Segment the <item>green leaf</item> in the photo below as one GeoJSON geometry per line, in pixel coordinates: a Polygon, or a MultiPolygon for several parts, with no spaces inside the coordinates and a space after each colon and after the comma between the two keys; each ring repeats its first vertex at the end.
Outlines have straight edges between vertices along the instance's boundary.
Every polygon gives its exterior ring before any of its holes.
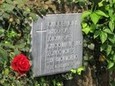
{"type": "Polygon", "coordinates": [[[99,8],[100,7],[103,6],[103,1],[105,0],[102,0],[102,1],[98,3],[99,8]]]}
{"type": "Polygon", "coordinates": [[[94,32],[94,39],[98,37],[100,35],[101,31],[99,30],[98,30],[94,32]]]}
{"type": "Polygon", "coordinates": [[[107,45],[106,44],[107,43],[102,44],[100,47],[100,51],[106,50],[107,45]]]}
{"type": "Polygon", "coordinates": [[[113,34],[109,28],[107,28],[103,30],[105,32],[109,34],[113,34]]]}
{"type": "Polygon", "coordinates": [[[109,69],[113,67],[114,66],[114,62],[110,61],[106,61],[108,62],[108,64],[107,68],[109,69]]]}
{"type": "Polygon", "coordinates": [[[112,55],[115,53],[113,49],[111,52],[111,56],[112,55]]]}
{"type": "Polygon", "coordinates": [[[115,81],[113,81],[115,80],[111,81],[111,86],[115,86],[115,81]]]}
{"type": "Polygon", "coordinates": [[[94,50],[95,45],[92,43],[89,45],[88,44],[88,48],[91,50],[94,50]]]}
{"type": "Polygon", "coordinates": [[[10,42],[6,41],[4,44],[0,44],[3,46],[8,48],[15,49],[14,44],[13,46],[10,42]]]}
{"type": "Polygon", "coordinates": [[[0,29],[0,35],[2,35],[3,34],[5,30],[1,28],[0,29]]]}
{"type": "Polygon", "coordinates": [[[101,16],[96,14],[94,11],[90,16],[93,23],[96,24],[97,24],[97,23],[99,20],[101,16]]]}
{"type": "Polygon", "coordinates": [[[86,34],[88,34],[90,32],[91,28],[88,26],[82,29],[82,31],[86,34]]]}
{"type": "Polygon", "coordinates": [[[5,68],[4,73],[6,75],[10,74],[9,73],[9,69],[7,68],[5,68]]]}
{"type": "Polygon", "coordinates": [[[9,31],[8,36],[10,38],[15,37],[17,35],[15,31],[14,33],[13,29],[12,31],[9,31]]]}
{"type": "Polygon", "coordinates": [[[24,16],[27,16],[30,12],[31,14],[31,11],[29,7],[26,7],[23,13],[24,16]]]}
{"type": "Polygon", "coordinates": [[[82,31],[86,34],[88,34],[90,32],[91,28],[89,27],[87,23],[82,23],[82,28],[83,26],[82,31]]]}
{"type": "Polygon", "coordinates": [[[10,15],[11,14],[5,13],[1,16],[3,16],[3,18],[9,19],[10,15]]]}
{"type": "Polygon", "coordinates": [[[24,6],[25,3],[27,3],[27,0],[16,0],[15,2],[18,6],[20,9],[23,5],[24,6]]]}
{"type": "Polygon", "coordinates": [[[62,83],[58,82],[57,81],[56,86],[63,86],[62,83]]]}
{"type": "Polygon", "coordinates": [[[1,46],[0,48],[0,60],[1,58],[0,62],[3,63],[6,61],[8,61],[7,54],[7,53],[1,46]]]}
{"type": "Polygon", "coordinates": [[[18,48],[16,47],[14,51],[15,55],[19,54],[20,52],[18,48]]]}
{"type": "Polygon", "coordinates": [[[112,17],[114,12],[114,9],[111,9],[110,6],[110,4],[108,8],[110,9],[107,9],[109,13],[109,16],[112,17]]]}
{"type": "Polygon", "coordinates": [[[13,4],[12,0],[4,0],[9,4],[13,4]]]}
{"type": "Polygon", "coordinates": [[[10,12],[13,11],[13,10],[15,6],[10,4],[4,3],[1,8],[5,10],[4,11],[10,12]]]}
{"type": "Polygon", "coordinates": [[[102,31],[101,31],[100,35],[100,39],[102,43],[103,44],[107,39],[107,33],[106,33],[102,31]]]}
{"type": "Polygon", "coordinates": [[[109,55],[112,49],[112,45],[108,45],[105,47],[107,47],[106,51],[107,55],[109,55]]]}
{"type": "Polygon", "coordinates": [[[34,13],[30,13],[30,18],[31,16],[33,20],[36,20],[37,19],[37,15],[34,13]]]}
{"type": "Polygon", "coordinates": [[[109,35],[108,38],[110,42],[114,44],[115,42],[115,35],[109,35]]]}
{"type": "Polygon", "coordinates": [[[78,75],[81,75],[81,72],[85,70],[85,68],[86,67],[82,66],[78,68],[77,71],[78,75]]]}
{"type": "Polygon", "coordinates": [[[82,15],[82,19],[86,18],[87,17],[91,14],[91,11],[84,11],[82,15]]]}
{"type": "Polygon", "coordinates": [[[109,17],[107,14],[100,10],[96,10],[98,11],[95,11],[95,13],[101,16],[108,17],[109,17]]]}
{"type": "Polygon", "coordinates": [[[18,44],[16,45],[15,46],[15,47],[21,49],[21,48],[25,48],[25,44],[18,44]]]}
{"type": "Polygon", "coordinates": [[[115,54],[113,57],[113,61],[115,62],[115,54]]]}
{"type": "Polygon", "coordinates": [[[109,27],[113,33],[114,30],[114,24],[111,20],[109,23],[109,27]]]}
{"type": "Polygon", "coordinates": [[[113,0],[113,3],[115,3],[115,0],[113,0]]]}
{"type": "Polygon", "coordinates": [[[74,69],[71,69],[72,74],[73,73],[74,73],[78,72],[74,69]]]}
{"type": "Polygon", "coordinates": [[[96,25],[92,24],[91,26],[90,24],[90,32],[93,33],[94,33],[95,29],[96,29],[96,25]]]}
{"type": "Polygon", "coordinates": [[[82,27],[85,28],[89,25],[86,23],[82,23],[82,27]]]}

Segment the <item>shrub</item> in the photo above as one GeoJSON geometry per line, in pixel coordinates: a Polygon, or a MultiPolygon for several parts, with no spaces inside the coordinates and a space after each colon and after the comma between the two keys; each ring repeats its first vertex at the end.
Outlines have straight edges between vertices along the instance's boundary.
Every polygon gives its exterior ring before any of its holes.
{"type": "MultiPolygon", "coordinates": [[[[115,38],[114,40],[115,34],[115,16],[114,12],[115,6],[115,0],[96,0],[98,1],[92,0],[92,9],[89,10],[84,12],[82,17],[83,19],[82,25],[85,39],[84,45],[86,46],[87,51],[89,51],[90,52],[86,55],[84,56],[89,56],[86,58],[89,58],[90,65],[92,65],[96,67],[95,71],[97,76],[101,76],[98,74],[103,74],[103,72],[109,70],[113,71],[115,67],[115,48],[114,43],[115,45],[115,38]]],[[[100,80],[99,77],[97,77],[99,81],[100,80]]],[[[101,81],[100,82],[101,84],[101,81]]]]}

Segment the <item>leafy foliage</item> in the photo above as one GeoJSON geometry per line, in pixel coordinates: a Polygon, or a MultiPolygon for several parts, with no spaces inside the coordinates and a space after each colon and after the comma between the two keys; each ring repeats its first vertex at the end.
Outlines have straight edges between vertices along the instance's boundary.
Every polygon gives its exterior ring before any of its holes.
{"type": "MultiPolygon", "coordinates": [[[[80,12],[87,8],[87,1],[84,2],[84,0],[66,0],[68,1],[62,0],[1,0],[0,3],[0,86],[26,86],[24,85],[31,86],[62,86],[63,84],[62,82],[64,78],[63,76],[59,74],[59,75],[48,77],[47,75],[46,77],[34,78],[31,71],[25,76],[19,76],[11,69],[10,64],[13,57],[21,52],[22,52],[29,57],[30,61],[31,60],[30,53],[29,55],[30,49],[30,42],[31,38],[30,37],[31,23],[34,19],[34,22],[37,18],[37,16],[43,17],[47,13],[57,13],[76,12],[80,12]],[[72,10],[73,9],[75,10],[72,10]]],[[[70,78],[70,76],[67,77],[70,78]]]]}
{"type": "MultiPolygon", "coordinates": [[[[34,78],[31,71],[25,76],[23,76],[19,77],[10,67],[11,60],[12,60],[14,56],[22,52],[29,57],[30,61],[31,60],[29,52],[30,52],[30,38],[31,22],[36,20],[38,16],[42,17],[48,13],[50,14],[59,13],[70,13],[83,12],[82,19],[82,29],[84,37],[84,62],[83,64],[87,66],[88,61],[88,65],[92,66],[96,69],[93,71],[97,73],[95,74],[102,73],[106,70],[108,69],[112,71],[115,69],[115,33],[115,9],[115,0],[1,0],[0,3],[0,85],[3,86],[26,86],[24,85],[33,86],[63,86],[63,82],[62,82],[65,78],[66,80],[74,78],[72,76],[77,74],[80,75],[81,73],[85,68],[81,67],[77,69],[72,69],[70,73],[55,75],[57,76],[49,76],[51,77],[45,76],[47,77],[34,78]]],[[[114,80],[111,80],[111,81],[113,85],[114,86],[114,80]]]]}
{"type": "Polygon", "coordinates": [[[21,53],[19,52],[23,52],[28,55],[29,55],[30,37],[30,24],[32,21],[33,18],[34,20],[36,16],[36,12],[32,11],[34,9],[32,3],[30,6],[30,1],[26,0],[19,0],[15,1],[11,0],[3,0],[1,1],[0,2],[0,82],[1,86],[3,85],[8,86],[20,86],[24,85],[23,86],[28,83],[30,83],[30,80],[26,77],[22,79],[18,79],[17,76],[18,78],[17,74],[12,71],[10,67],[10,62],[16,54],[21,53]]]}
{"type": "Polygon", "coordinates": [[[115,34],[115,9],[114,11],[115,7],[115,0],[96,0],[96,3],[95,0],[92,0],[93,6],[92,4],[92,9],[84,12],[82,16],[82,20],[83,20],[82,24],[83,30],[81,31],[83,31],[86,42],[86,43],[90,42],[88,43],[93,43],[95,47],[94,48],[93,53],[90,54],[90,58],[91,56],[95,57],[93,59],[96,63],[92,64],[99,68],[100,66],[100,69],[95,69],[98,71],[106,70],[108,69],[113,71],[115,68],[115,61],[113,60],[115,56],[115,48],[114,43],[115,45],[115,38],[114,40],[115,34]]]}

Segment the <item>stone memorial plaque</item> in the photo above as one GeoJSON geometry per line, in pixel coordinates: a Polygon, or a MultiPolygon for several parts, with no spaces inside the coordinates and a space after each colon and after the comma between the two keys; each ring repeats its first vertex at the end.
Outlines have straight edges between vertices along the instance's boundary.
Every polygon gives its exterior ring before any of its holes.
{"type": "Polygon", "coordinates": [[[35,77],[39,76],[50,75],[65,72],[69,71],[70,69],[79,67],[82,63],[82,53],[83,49],[82,42],[83,39],[81,29],[81,14],[79,13],[72,13],[70,14],[54,14],[48,15],[43,18],[39,18],[36,22],[33,22],[32,31],[31,33],[32,37],[32,47],[31,49],[33,61],[32,60],[33,68],[33,73],[35,77]]]}

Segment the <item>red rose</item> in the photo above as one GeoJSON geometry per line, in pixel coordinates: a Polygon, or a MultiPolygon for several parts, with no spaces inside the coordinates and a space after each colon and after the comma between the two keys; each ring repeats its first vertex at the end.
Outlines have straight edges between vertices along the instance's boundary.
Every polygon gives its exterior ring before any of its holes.
{"type": "Polygon", "coordinates": [[[19,73],[20,75],[24,74],[29,71],[30,67],[30,63],[26,56],[22,54],[19,54],[15,56],[11,63],[11,68],[15,71],[19,73]]]}

